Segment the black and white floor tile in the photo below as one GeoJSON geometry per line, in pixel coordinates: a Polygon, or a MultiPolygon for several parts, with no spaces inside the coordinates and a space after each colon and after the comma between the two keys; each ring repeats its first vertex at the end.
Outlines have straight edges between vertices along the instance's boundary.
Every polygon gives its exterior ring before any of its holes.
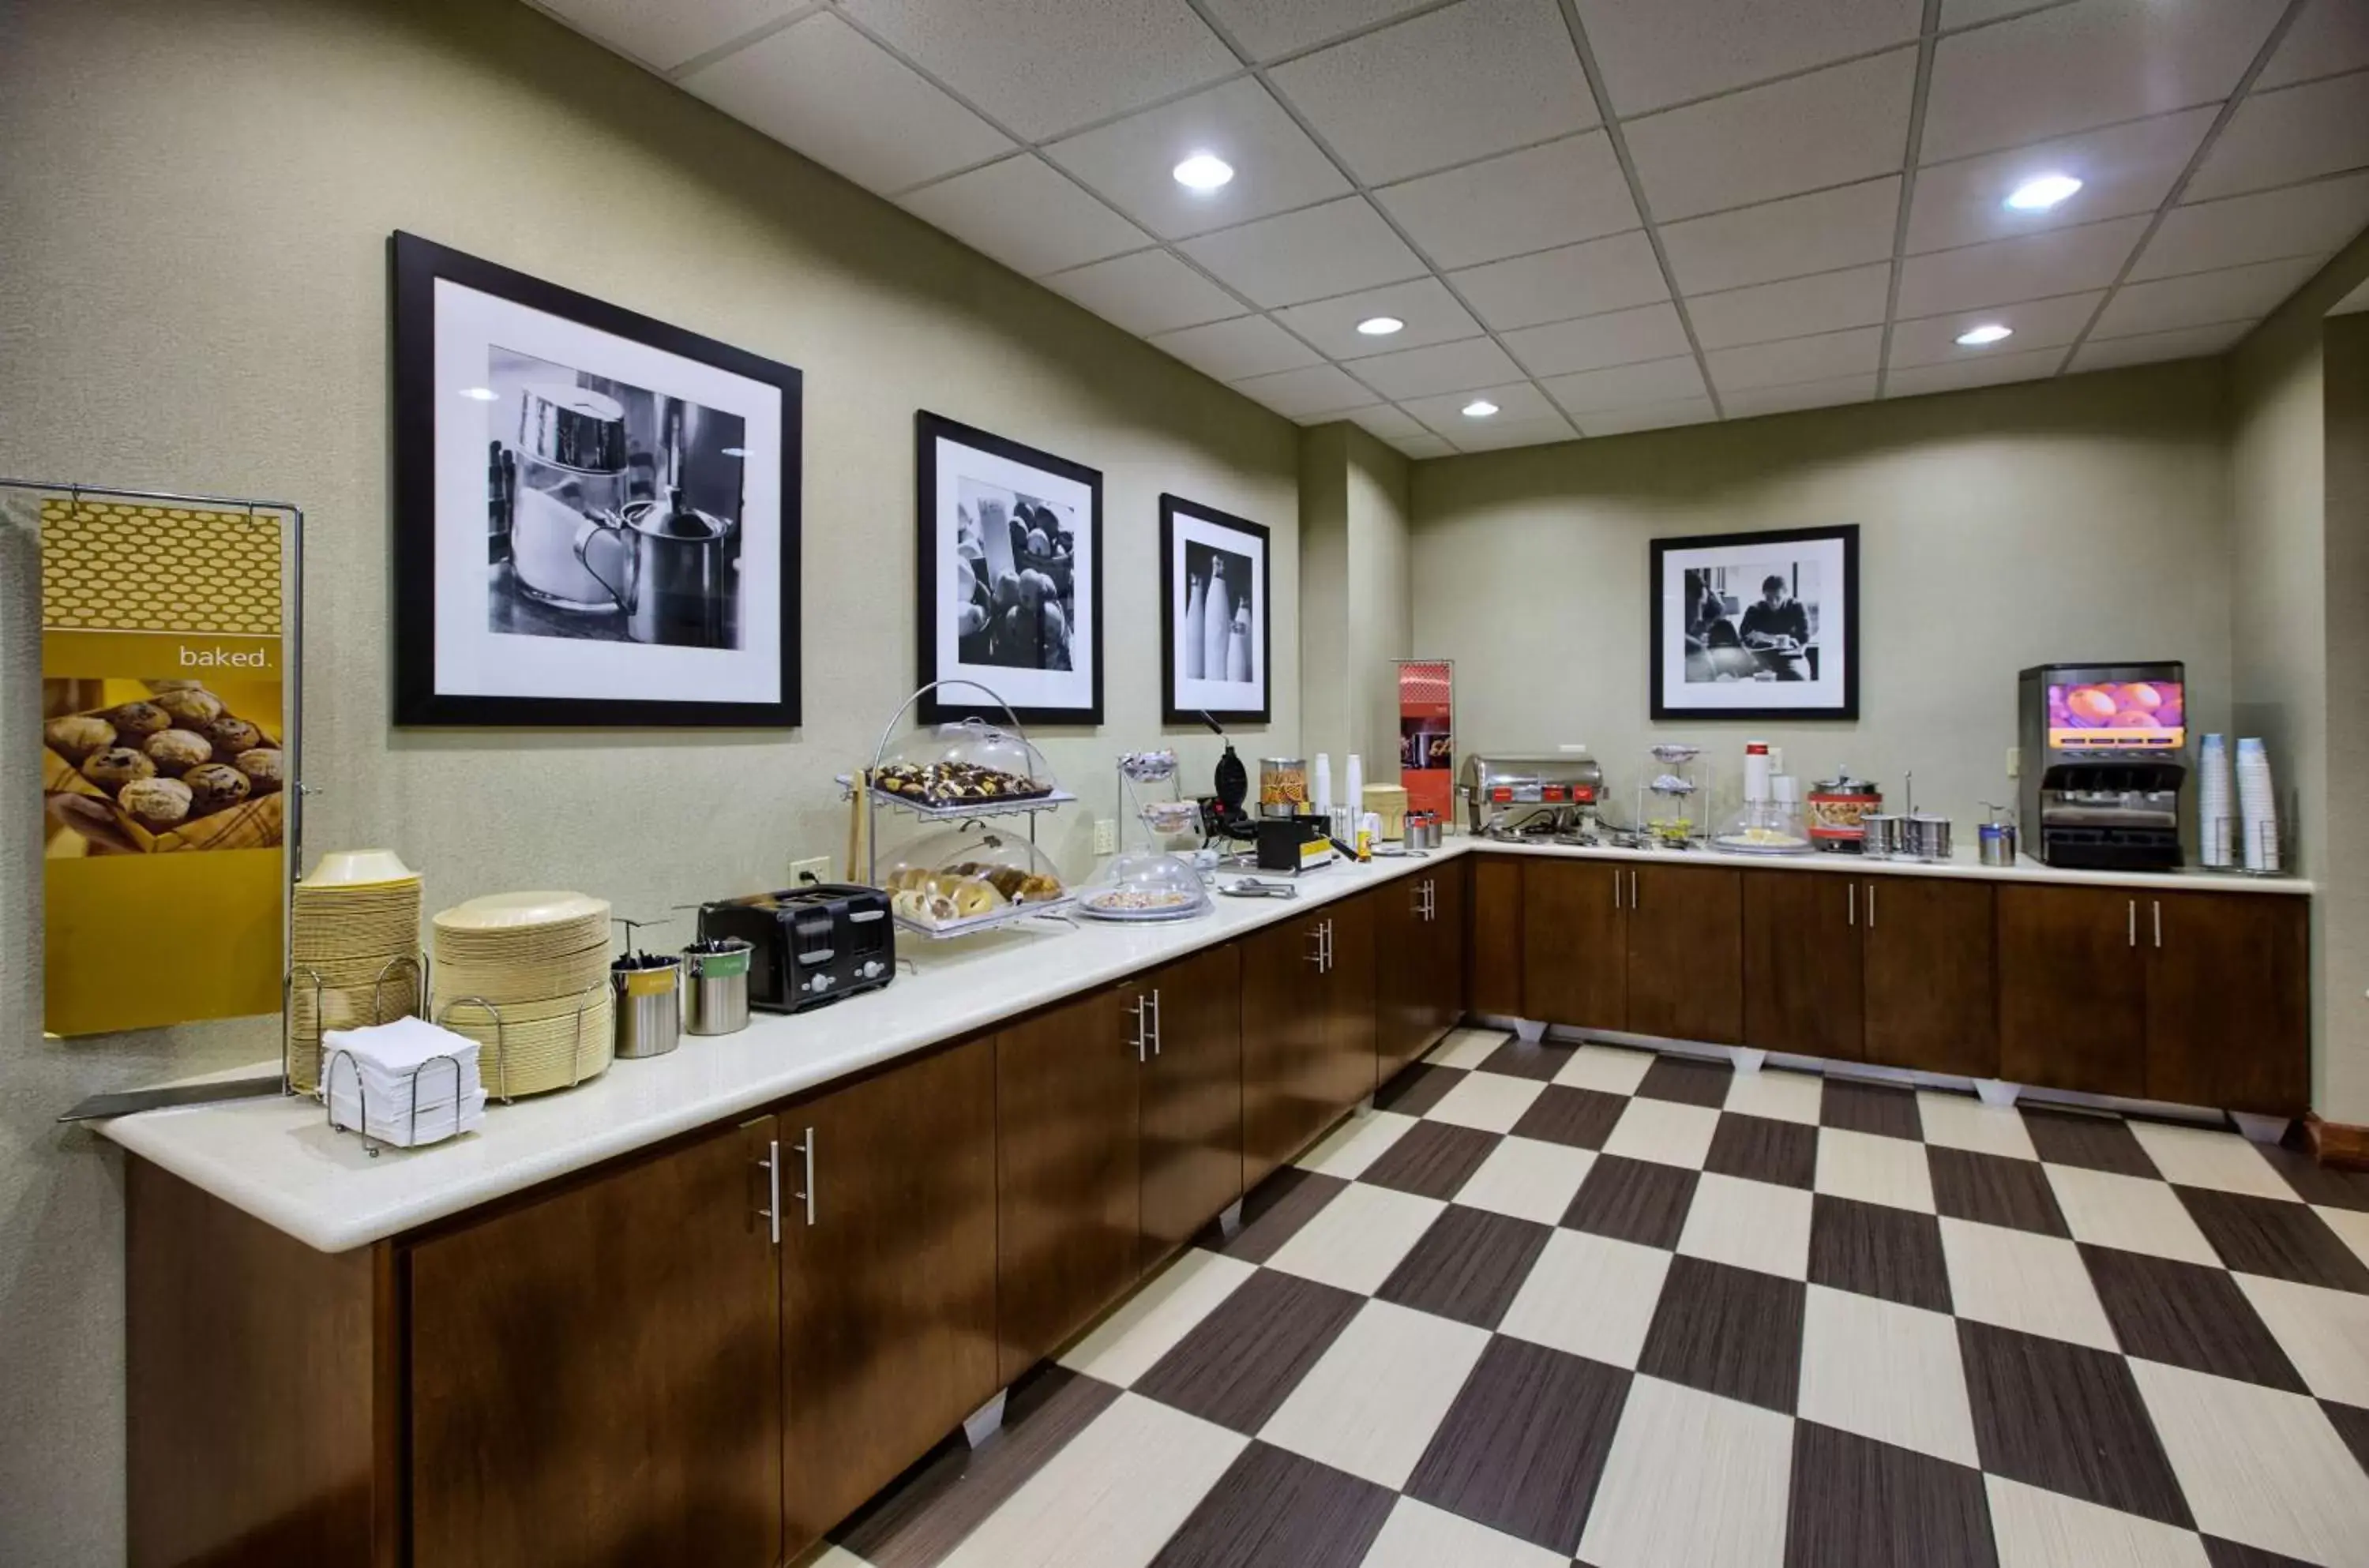
{"type": "Polygon", "coordinates": [[[951,1443],[875,1502],[817,1562],[836,1568],[2192,1568],[2369,1564],[2369,1183],[2226,1133],[1865,1082],[1460,1031],[1251,1198],[1236,1236],[1209,1235],[1013,1395],[1004,1430],[975,1451],[951,1443]]]}

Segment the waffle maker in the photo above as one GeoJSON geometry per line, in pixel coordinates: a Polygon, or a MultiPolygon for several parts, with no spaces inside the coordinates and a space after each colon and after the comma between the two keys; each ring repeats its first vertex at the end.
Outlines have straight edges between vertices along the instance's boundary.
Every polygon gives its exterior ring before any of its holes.
{"type": "Polygon", "coordinates": [[[1224,839],[1249,842],[1256,838],[1255,821],[1244,808],[1250,784],[1247,769],[1223,730],[1205,710],[1200,716],[1207,727],[1227,744],[1213,773],[1214,795],[1199,798],[1205,842],[1224,839]]]}

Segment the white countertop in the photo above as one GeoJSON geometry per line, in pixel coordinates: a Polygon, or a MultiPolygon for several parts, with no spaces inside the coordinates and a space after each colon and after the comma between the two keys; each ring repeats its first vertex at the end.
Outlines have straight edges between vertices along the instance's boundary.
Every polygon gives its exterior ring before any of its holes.
{"type": "Polygon", "coordinates": [[[1456,837],[1428,858],[1382,857],[1367,865],[1339,864],[1306,874],[1295,900],[1218,898],[1212,915],[1173,924],[1047,926],[1040,932],[1001,932],[942,944],[907,938],[899,950],[916,967],[880,991],[801,1015],[755,1014],[746,1031],[720,1037],[685,1036],[678,1050],[661,1058],[618,1061],[602,1076],[577,1088],[490,1108],[481,1130],[444,1144],[368,1156],[358,1135],[331,1131],[322,1106],[308,1098],[267,1099],[159,1110],[103,1124],[105,1137],[324,1253],[360,1247],[665,1139],[762,1108],[824,1082],[1020,1014],[1473,850],[1525,855],[2133,887],[2308,894],[2308,881],[2199,873],[2131,874],[2065,871],[2025,861],[2012,867],[1983,867],[1970,853],[1944,864],[1875,862],[1834,853],[1783,857],[1506,843],[1456,837]]]}

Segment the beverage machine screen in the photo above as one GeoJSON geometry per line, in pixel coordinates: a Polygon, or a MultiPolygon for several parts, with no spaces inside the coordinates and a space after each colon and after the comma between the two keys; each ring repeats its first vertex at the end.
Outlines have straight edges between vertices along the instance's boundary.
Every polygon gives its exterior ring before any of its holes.
{"type": "Polygon", "coordinates": [[[2185,742],[2183,689],[2180,682],[2164,681],[2101,681],[2050,684],[2047,688],[2048,744],[2052,750],[2152,751],[2181,750],[2185,742]]]}

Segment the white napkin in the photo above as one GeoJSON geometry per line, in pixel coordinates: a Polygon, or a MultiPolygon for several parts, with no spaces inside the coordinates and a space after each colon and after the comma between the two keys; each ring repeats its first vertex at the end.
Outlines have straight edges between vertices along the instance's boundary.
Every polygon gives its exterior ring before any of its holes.
{"type": "Polygon", "coordinates": [[[405,1017],[388,1024],[350,1030],[330,1030],[325,1035],[323,1081],[333,1122],[344,1127],[360,1126],[373,1139],[406,1147],[432,1142],[469,1130],[482,1120],[486,1097],[478,1072],[478,1041],[420,1019],[405,1017]]]}

